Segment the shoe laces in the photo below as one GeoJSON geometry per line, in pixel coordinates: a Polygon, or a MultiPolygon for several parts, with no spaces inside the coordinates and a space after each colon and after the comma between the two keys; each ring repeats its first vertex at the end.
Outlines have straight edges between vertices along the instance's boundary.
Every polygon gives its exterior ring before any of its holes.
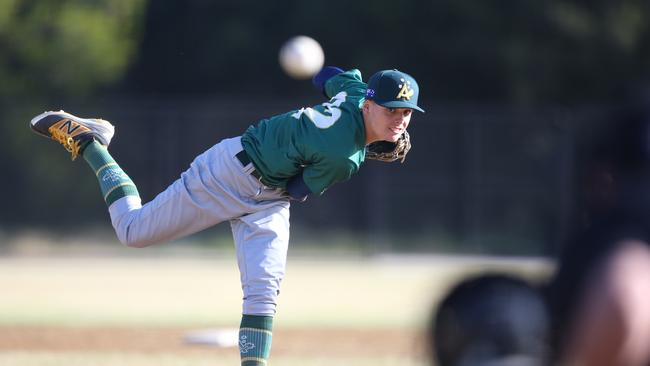
{"type": "Polygon", "coordinates": [[[73,162],[79,154],[80,150],[80,142],[74,139],[63,131],[53,126],[48,129],[53,139],[57,141],[62,144],[65,149],[72,154],[71,160],[72,158],[73,162]]]}

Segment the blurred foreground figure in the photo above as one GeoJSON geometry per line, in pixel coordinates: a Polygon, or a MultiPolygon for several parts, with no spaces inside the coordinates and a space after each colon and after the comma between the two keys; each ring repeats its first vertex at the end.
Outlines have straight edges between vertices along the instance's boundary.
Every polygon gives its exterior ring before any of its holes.
{"type": "Polygon", "coordinates": [[[547,340],[549,322],[543,295],[525,281],[505,275],[490,274],[464,280],[453,288],[440,304],[432,319],[430,326],[429,343],[437,366],[547,366],[548,345],[547,340]]]}
{"type": "Polygon", "coordinates": [[[576,192],[578,200],[573,227],[574,232],[569,239],[549,291],[549,304],[553,315],[555,350],[559,365],[582,366],[650,366],[650,245],[650,121],[648,111],[634,107],[618,113],[610,119],[590,147],[579,152],[580,172],[576,192]]]}

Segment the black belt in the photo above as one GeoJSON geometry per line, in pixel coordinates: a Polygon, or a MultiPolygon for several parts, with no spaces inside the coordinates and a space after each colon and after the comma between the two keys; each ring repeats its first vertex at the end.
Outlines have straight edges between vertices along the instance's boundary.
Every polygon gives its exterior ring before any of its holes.
{"type": "MultiPolygon", "coordinates": [[[[250,164],[252,164],[252,161],[244,149],[238,153],[234,156],[240,161],[240,163],[245,167],[250,164]]],[[[253,176],[260,181],[262,181],[262,177],[261,175],[253,165],[253,170],[249,173],[253,176]]]]}

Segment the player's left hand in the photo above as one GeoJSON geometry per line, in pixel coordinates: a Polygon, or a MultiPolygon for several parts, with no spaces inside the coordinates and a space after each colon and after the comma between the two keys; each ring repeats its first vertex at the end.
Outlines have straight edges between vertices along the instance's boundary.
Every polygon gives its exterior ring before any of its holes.
{"type": "Polygon", "coordinates": [[[342,69],[334,66],[325,66],[315,75],[314,75],[312,79],[312,83],[316,89],[320,91],[324,95],[329,98],[330,97],[326,95],[324,87],[326,82],[332,77],[344,72],[342,69]]]}
{"type": "Polygon", "coordinates": [[[410,137],[407,131],[405,131],[396,142],[383,141],[379,141],[371,143],[366,146],[366,153],[365,157],[368,159],[377,160],[387,162],[392,162],[398,160],[403,163],[411,147],[410,137]]]}

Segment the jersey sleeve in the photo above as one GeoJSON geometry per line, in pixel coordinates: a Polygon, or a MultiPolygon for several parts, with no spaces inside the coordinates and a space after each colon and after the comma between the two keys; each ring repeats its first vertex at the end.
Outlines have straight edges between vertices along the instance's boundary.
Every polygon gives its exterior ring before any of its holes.
{"type": "Polygon", "coordinates": [[[330,98],[343,91],[345,91],[350,96],[365,96],[367,88],[367,84],[362,81],[361,72],[357,69],[353,69],[334,76],[327,80],[324,90],[326,95],[330,98]]]}
{"type": "Polygon", "coordinates": [[[315,164],[305,167],[303,171],[303,180],[312,193],[322,195],[327,188],[336,183],[348,180],[351,176],[357,170],[355,165],[352,161],[345,159],[335,159],[330,160],[325,160],[315,164]]]}

